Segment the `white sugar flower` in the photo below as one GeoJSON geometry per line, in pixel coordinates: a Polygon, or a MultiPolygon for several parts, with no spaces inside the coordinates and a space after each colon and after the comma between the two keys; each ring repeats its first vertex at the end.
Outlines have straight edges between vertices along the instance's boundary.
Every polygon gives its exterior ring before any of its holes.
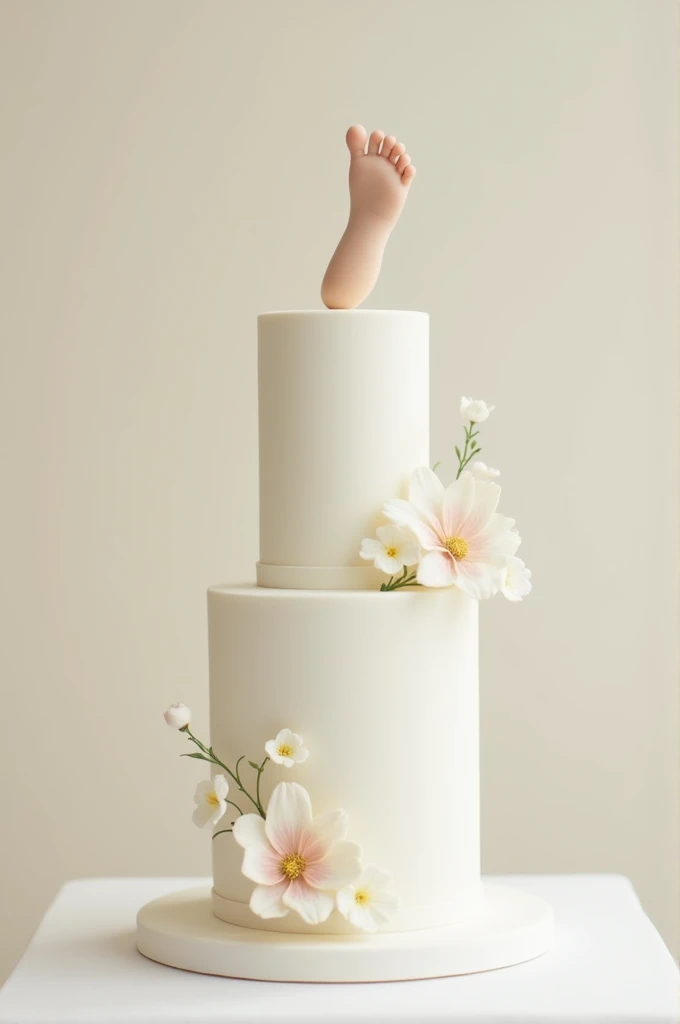
{"type": "Polygon", "coordinates": [[[427,587],[447,587],[455,585],[475,599],[487,598],[498,592],[509,555],[514,555],[520,543],[520,536],[512,529],[515,521],[496,513],[501,490],[497,484],[477,481],[469,471],[445,488],[438,476],[427,467],[421,467],[414,472],[411,479],[408,500],[392,499],[383,508],[387,518],[412,530],[424,552],[417,571],[417,583],[427,587]]]}
{"type": "Polygon", "coordinates": [[[164,718],[166,722],[170,727],[181,730],[186,728],[190,724],[191,718],[191,713],[189,708],[185,705],[181,703],[176,703],[169,706],[164,713],[164,718]]]}
{"type": "Polygon", "coordinates": [[[246,814],[238,818],[233,827],[234,840],[245,849],[241,872],[256,884],[250,899],[250,909],[261,918],[279,918],[294,910],[307,923],[313,925],[326,921],[335,907],[335,893],[359,877],[361,852],[358,844],[344,840],[348,818],[343,810],[332,811],[313,817],[310,796],[303,787],[295,783],[281,783],[275,787],[268,805],[266,820],[257,814],[246,814]]]}
{"type": "Polygon", "coordinates": [[[460,407],[460,413],[464,420],[475,423],[480,423],[485,421],[496,406],[489,406],[482,400],[474,400],[470,398],[462,397],[460,407]]]}
{"type": "Polygon", "coordinates": [[[520,601],[531,592],[532,586],[530,581],[531,572],[519,557],[512,556],[508,558],[506,567],[503,573],[500,590],[505,597],[512,601],[520,601]]]}
{"type": "Polygon", "coordinates": [[[378,539],[366,538],[362,541],[362,546],[360,552],[362,558],[373,561],[376,568],[390,576],[400,573],[404,567],[416,564],[420,558],[420,550],[412,532],[404,527],[392,525],[387,525],[377,528],[376,533],[378,539]]]}
{"type": "Polygon", "coordinates": [[[389,883],[390,875],[374,866],[370,865],[365,867],[356,882],[345,887],[337,893],[336,902],[338,910],[352,925],[366,932],[375,932],[381,926],[389,922],[399,904],[398,897],[386,887],[389,883]]]}
{"type": "Polygon", "coordinates": [[[470,465],[470,470],[477,480],[486,481],[492,481],[500,476],[500,470],[488,466],[480,460],[475,460],[470,465]]]}
{"type": "Polygon", "coordinates": [[[194,824],[202,828],[209,824],[214,825],[222,818],[227,808],[226,798],[229,790],[229,784],[224,774],[217,774],[211,780],[200,782],[196,789],[194,797],[196,805],[192,818],[194,824]]]}
{"type": "Polygon", "coordinates": [[[288,729],[282,729],[273,740],[265,742],[265,751],[273,762],[291,768],[294,764],[304,762],[310,753],[304,745],[302,738],[288,729]]]}

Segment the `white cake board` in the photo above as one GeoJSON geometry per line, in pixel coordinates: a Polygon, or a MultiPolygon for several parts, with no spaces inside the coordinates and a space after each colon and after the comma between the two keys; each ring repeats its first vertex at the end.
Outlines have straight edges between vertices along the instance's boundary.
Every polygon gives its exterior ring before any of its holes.
{"type": "Polygon", "coordinates": [[[525,962],[543,954],[551,945],[554,927],[552,910],[543,900],[519,889],[485,883],[480,910],[449,926],[399,933],[316,936],[270,932],[230,925],[213,916],[210,888],[189,889],[153,900],[140,910],[137,920],[137,948],[144,956],[163,964],[193,972],[244,979],[286,982],[379,982],[423,979],[486,971],[525,962]]]}

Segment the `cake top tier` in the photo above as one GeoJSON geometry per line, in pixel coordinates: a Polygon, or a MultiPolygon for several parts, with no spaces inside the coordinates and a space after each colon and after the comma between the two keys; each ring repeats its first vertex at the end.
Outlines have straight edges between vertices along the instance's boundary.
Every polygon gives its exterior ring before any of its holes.
{"type": "Polygon", "coordinates": [[[260,559],[257,578],[260,585],[298,589],[362,589],[376,586],[378,574],[358,556],[362,538],[374,533],[386,497],[404,496],[407,479],[415,466],[429,464],[429,317],[423,312],[370,310],[320,310],[268,312],[258,317],[259,430],[260,438],[260,559]]]}

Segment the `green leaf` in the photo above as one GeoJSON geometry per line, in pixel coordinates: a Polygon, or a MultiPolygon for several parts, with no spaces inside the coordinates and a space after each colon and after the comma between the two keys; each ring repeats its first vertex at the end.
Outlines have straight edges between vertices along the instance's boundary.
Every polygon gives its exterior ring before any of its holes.
{"type": "Polygon", "coordinates": [[[254,762],[249,760],[248,762],[251,767],[256,770],[259,770],[260,766],[260,765],[254,762]]]}
{"type": "Polygon", "coordinates": [[[202,753],[189,753],[187,754],[182,754],[178,756],[183,757],[187,757],[197,759],[201,759],[210,763],[211,763],[211,759],[202,753]]]}
{"type": "Polygon", "coordinates": [[[474,450],[477,446],[477,442],[473,440],[471,444],[471,448],[474,450]]]}
{"type": "Polygon", "coordinates": [[[441,460],[438,460],[432,467],[432,472],[436,472],[438,468],[441,464],[441,460]]]}
{"type": "Polygon", "coordinates": [[[460,450],[458,446],[455,446],[455,452],[459,460],[460,462],[462,458],[460,450]]]}

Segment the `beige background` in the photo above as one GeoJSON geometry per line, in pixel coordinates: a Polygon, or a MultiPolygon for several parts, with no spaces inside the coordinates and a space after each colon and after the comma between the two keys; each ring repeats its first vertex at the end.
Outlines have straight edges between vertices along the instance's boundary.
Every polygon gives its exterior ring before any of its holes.
{"type": "Polygon", "coordinates": [[[487,460],[503,468],[507,508],[516,511],[535,576],[535,595],[521,607],[492,602],[483,615],[483,850],[487,872],[613,871],[628,874],[667,941],[678,951],[678,367],[675,330],[675,4],[640,0],[431,2],[4,1],[0,5],[0,63],[2,394],[2,799],[0,975],[11,967],[62,880],[83,875],[208,873],[210,841],[187,818],[200,765],[178,759],[179,742],[159,716],[171,699],[191,704],[200,733],[207,717],[205,588],[212,582],[251,578],[257,553],[255,317],[259,310],[317,306],[320,277],[346,215],[344,131],[355,120],[405,139],[420,172],[370,305],[425,309],[432,313],[433,455],[451,469],[460,393],[484,396],[498,407],[485,432],[487,460]]]}

